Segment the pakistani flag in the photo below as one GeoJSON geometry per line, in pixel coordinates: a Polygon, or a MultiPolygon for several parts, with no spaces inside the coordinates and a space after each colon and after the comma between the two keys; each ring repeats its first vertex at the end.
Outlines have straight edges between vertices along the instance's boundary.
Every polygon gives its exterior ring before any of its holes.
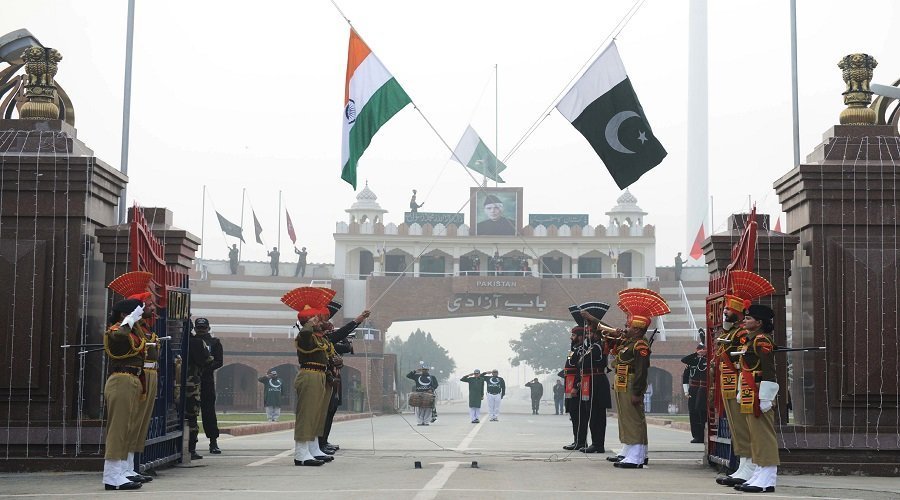
{"type": "Polygon", "coordinates": [[[342,158],[342,178],[356,188],[358,161],[380,128],[384,124],[411,101],[409,97],[391,74],[355,31],[351,29],[345,87],[345,103],[343,115],[342,158]]]}
{"type": "Polygon", "coordinates": [[[216,211],[216,214],[222,231],[227,235],[235,237],[239,239],[243,242],[245,242],[242,235],[242,228],[236,224],[229,221],[216,211]]]}
{"type": "Polygon", "coordinates": [[[254,223],[255,233],[257,243],[264,244],[261,238],[261,234],[263,230],[262,227],[255,214],[255,211],[251,209],[252,214],[254,223]]]}
{"type": "Polygon", "coordinates": [[[498,174],[507,168],[503,163],[499,161],[472,127],[468,126],[464,134],[460,140],[454,151],[454,158],[468,168],[482,174],[487,178],[495,181],[501,184],[505,182],[498,174]]]}
{"type": "Polygon", "coordinates": [[[628,77],[614,41],[595,61],[563,98],[556,107],[588,141],[608,169],[619,188],[624,189],[662,161],[667,153],[653,133],[628,77]]]}

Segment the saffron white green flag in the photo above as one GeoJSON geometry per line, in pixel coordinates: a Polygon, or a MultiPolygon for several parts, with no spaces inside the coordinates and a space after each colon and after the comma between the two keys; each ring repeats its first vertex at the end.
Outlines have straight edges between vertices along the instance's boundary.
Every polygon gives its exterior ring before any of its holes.
{"type": "Polygon", "coordinates": [[[559,111],[587,140],[606,166],[619,188],[624,189],[637,180],[645,173],[661,163],[668,153],[654,134],[628,77],[614,41],[593,63],[556,106],[559,111]]]}
{"type": "Polygon", "coordinates": [[[505,182],[498,174],[507,168],[503,163],[499,161],[472,127],[468,126],[454,151],[454,158],[466,167],[472,170],[482,174],[487,178],[495,181],[501,184],[505,182]]]}
{"type": "Polygon", "coordinates": [[[356,188],[357,164],[360,158],[382,125],[412,101],[395,79],[355,31],[351,29],[349,44],[347,69],[345,87],[345,102],[343,116],[342,158],[342,178],[356,188]]]}

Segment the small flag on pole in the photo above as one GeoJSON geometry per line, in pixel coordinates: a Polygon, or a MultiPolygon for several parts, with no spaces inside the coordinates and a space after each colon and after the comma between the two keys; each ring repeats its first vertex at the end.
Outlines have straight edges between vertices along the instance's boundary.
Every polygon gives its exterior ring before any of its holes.
{"type": "Polygon", "coordinates": [[[474,171],[482,174],[487,178],[495,181],[501,184],[505,182],[498,174],[506,169],[506,165],[499,161],[495,155],[487,146],[474,129],[469,125],[454,151],[454,158],[468,168],[474,171]]]}
{"type": "Polygon", "coordinates": [[[239,239],[243,242],[245,242],[242,235],[242,228],[236,224],[233,223],[224,218],[221,214],[216,211],[216,214],[222,231],[227,235],[235,237],[239,239]]]}
{"type": "Polygon", "coordinates": [[[255,214],[255,211],[251,209],[252,214],[254,223],[256,240],[258,244],[263,244],[261,238],[261,234],[263,230],[262,227],[255,214]]]}
{"type": "Polygon", "coordinates": [[[296,245],[296,235],[294,227],[289,213],[285,209],[286,217],[287,229],[289,237],[294,245],[296,245]]]}
{"type": "Polygon", "coordinates": [[[624,189],[639,179],[642,175],[662,162],[667,153],[659,141],[653,134],[648,121],[624,68],[614,41],[593,63],[556,106],[559,111],[587,140],[606,166],[619,188],[624,189]]]}
{"type": "Polygon", "coordinates": [[[694,259],[700,259],[703,255],[702,244],[705,239],[705,234],[702,222],[690,252],[690,257],[694,259]]]}
{"type": "Polygon", "coordinates": [[[355,31],[351,29],[349,44],[345,88],[345,103],[343,115],[342,154],[342,178],[356,189],[357,171],[357,163],[379,129],[400,110],[412,101],[396,80],[355,31]]]}

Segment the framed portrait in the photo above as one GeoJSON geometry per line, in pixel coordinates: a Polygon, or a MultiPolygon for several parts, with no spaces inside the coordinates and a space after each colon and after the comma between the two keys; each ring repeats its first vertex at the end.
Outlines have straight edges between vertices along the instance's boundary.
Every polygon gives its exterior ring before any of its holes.
{"type": "Polygon", "coordinates": [[[470,191],[470,221],[472,221],[472,233],[478,236],[515,236],[519,233],[522,216],[522,200],[523,188],[480,188],[472,187],[470,191]]]}

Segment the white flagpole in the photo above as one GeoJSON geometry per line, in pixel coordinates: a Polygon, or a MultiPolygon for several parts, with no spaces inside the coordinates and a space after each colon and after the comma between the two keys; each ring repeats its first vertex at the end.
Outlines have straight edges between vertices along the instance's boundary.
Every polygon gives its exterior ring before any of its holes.
{"type": "Polygon", "coordinates": [[[282,201],[282,192],[283,191],[279,190],[278,205],[278,229],[277,234],[278,250],[280,254],[281,234],[281,223],[282,201]]]}
{"type": "Polygon", "coordinates": [[[206,189],[206,185],[203,185],[202,196],[201,231],[201,247],[200,245],[201,254],[200,258],[201,262],[204,260],[205,238],[205,207],[206,189]]]}
{"type": "MultiPolygon", "coordinates": [[[[241,222],[241,237],[243,230],[244,215],[245,209],[245,198],[246,188],[242,188],[242,199],[241,222]]],[[[239,260],[240,262],[242,247],[242,242],[243,244],[242,238],[240,238],[238,243],[239,247],[239,260]]]]}
{"type": "Polygon", "coordinates": [[[793,158],[795,167],[800,164],[799,135],[799,119],[798,96],[798,79],[797,56],[797,30],[796,7],[796,0],[790,0],[790,21],[791,25],[790,29],[791,41],[791,65],[792,87],[792,105],[793,127],[793,158]]]}
{"type": "Polygon", "coordinates": [[[494,166],[493,170],[495,186],[496,188],[498,186],[497,175],[498,170],[499,140],[499,85],[498,64],[495,64],[495,143],[494,166]]]}
{"type": "MultiPolygon", "coordinates": [[[[134,27],[134,18],[135,0],[129,0],[128,4],[127,19],[126,50],[124,85],[123,119],[122,128],[122,143],[121,150],[120,169],[123,174],[127,176],[128,172],[128,163],[130,120],[132,68],[134,27]]],[[[123,225],[126,221],[126,203],[127,185],[122,189],[118,207],[119,223],[123,225]]]]}

